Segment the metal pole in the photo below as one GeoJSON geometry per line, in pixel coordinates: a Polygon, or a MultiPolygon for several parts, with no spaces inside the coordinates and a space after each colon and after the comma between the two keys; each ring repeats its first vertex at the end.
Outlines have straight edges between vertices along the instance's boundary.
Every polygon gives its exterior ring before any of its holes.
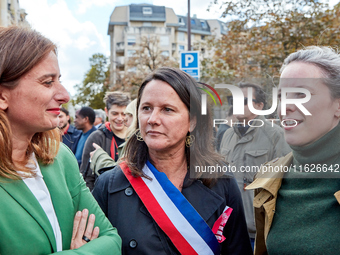
{"type": "Polygon", "coordinates": [[[188,11],[187,22],[187,26],[188,32],[187,30],[188,42],[188,51],[191,51],[191,25],[190,10],[190,0],[188,0],[188,11]]]}

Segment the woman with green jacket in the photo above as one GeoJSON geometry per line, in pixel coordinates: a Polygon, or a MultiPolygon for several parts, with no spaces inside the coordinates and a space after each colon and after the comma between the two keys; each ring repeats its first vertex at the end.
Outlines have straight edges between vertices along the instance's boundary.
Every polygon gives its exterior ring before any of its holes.
{"type": "Polygon", "coordinates": [[[49,40],[37,32],[27,28],[13,26],[6,28],[0,27],[0,182],[0,254],[5,255],[30,254],[49,254],[57,252],[61,254],[121,254],[121,240],[116,231],[108,221],[89,191],[80,175],[76,160],[69,149],[65,146],[60,144],[60,134],[57,128],[61,105],[69,101],[69,95],[60,82],[60,72],[56,52],[56,46],[49,40]]]}

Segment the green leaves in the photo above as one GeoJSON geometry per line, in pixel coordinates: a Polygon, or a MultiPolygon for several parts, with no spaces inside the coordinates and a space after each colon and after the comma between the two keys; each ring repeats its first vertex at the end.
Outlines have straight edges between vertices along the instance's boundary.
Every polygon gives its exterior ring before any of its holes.
{"type": "Polygon", "coordinates": [[[109,90],[109,77],[108,58],[102,54],[98,53],[95,54],[89,59],[90,63],[90,69],[85,75],[82,84],[74,85],[77,93],[72,101],[74,105],[78,104],[82,106],[89,106],[95,109],[104,109],[105,105],[103,101],[104,96],[105,92],[109,90]]]}
{"type": "MultiPolygon", "coordinates": [[[[323,45],[339,47],[340,37],[338,30],[340,23],[339,19],[340,15],[339,4],[333,8],[328,9],[328,5],[325,1],[311,0],[237,0],[224,3],[220,8],[224,8],[223,16],[232,19],[228,24],[229,33],[219,39],[211,39],[212,46],[216,49],[214,55],[211,59],[212,62],[223,60],[226,64],[221,68],[228,69],[236,76],[245,78],[254,77],[261,78],[278,75],[282,64],[285,58],[291,53],[306,46],[315,45],[323,45]]],[[[217,70],[216,75],[220,75],[217,70]]]]}
{"type": "Polygon", "coordinates": [[[125,69],[122,73],[117,68],[116,73],[117,80],[112,89],[130,92],[132,99],[136,97],[138,89],[142,82],[146,77],[150,73],[158,68],[163,66],[167,66],[178,67],[178,62],[173,59],[169,56],[170,52],[162,50],[160,46],[160,40],[159,36],[155,35],[151,35],[147,36],[141,36],[141,37],[137,46],[138,47],[135,51],[131,56],[127,56],[125,69]]]}

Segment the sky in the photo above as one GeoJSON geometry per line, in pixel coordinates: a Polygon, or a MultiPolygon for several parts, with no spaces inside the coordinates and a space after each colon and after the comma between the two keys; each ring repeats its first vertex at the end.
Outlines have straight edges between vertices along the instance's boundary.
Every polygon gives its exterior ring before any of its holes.
{"type": "MultiPolygon", "coordinates": [[[[101,53],[109,57],[110,53],[110,39],[107,34],[110,17],[115,7],[124,5],[146,3],[173,8],[177,15],[187,15],[187,1],[183,0],[173,0],[171,1],[163,0],[61,0],[19,0],[19,4],[27,13],[26,20],[31,24],[32,28],[38,31],[58,45],[58,56],[62,83],[73,97],[76,93],[74,85],[82,83],[85,74],[90,68],[89,58],[96,53],[101,53]]],[[[219,19],[222,11],[217,4],[208,12],[210,0],[191,0],[191,16],[196,14],[198,18],[209,19],[219,19]]]]}

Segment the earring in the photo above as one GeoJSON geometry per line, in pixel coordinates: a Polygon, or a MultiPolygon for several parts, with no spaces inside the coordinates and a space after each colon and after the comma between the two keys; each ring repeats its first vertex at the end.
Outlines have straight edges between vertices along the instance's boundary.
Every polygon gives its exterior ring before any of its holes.
{"type": "Polygon", "coordinates": [[[135,135],[138,141],[143,141],[143,137],[141,136],[140,129],[137,129],[135,133],[135,135]]]}
{"type": "Polygon", "coordinates": [[[195,140],[195,136],[193,135],[189,135],[187,136],[186,137],[186,142],[185,140],[186,147],[191,147],[195,140]]]}

